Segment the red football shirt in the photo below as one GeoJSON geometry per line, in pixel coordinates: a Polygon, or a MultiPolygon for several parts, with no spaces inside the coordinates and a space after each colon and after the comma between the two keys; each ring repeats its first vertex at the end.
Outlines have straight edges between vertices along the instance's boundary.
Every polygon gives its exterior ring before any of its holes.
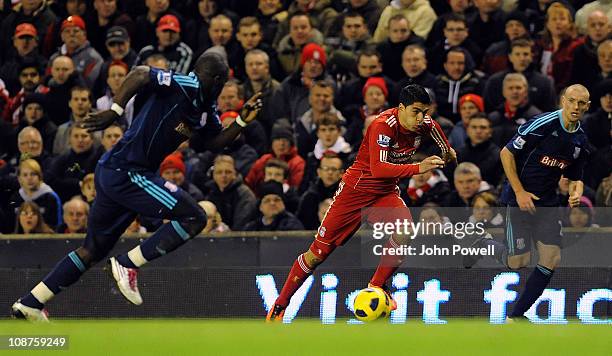
{"type": "Polygon", "coordinates": [[[388,193],[394,191],[400,178],[412,176],[419,173],[418,164],[409,163],[413,154],[420,145],[423,136],[430,135],[440,148],[442,154],[446,154],[450,148],[449,144],[440,126],[428,115],[415,132],[404,129],[400,126],[397,108],[392,108],[380,113],[367,130],[354,163],[346,172],[343,177],[344,182],[356,190],[375,194],[388,193]]]}

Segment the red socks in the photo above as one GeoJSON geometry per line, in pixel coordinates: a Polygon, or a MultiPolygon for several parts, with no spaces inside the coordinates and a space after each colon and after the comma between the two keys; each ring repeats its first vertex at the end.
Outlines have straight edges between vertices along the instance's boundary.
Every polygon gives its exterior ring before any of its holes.
{"type": "Polygon", "coordinates": [[[307,278],[311,275],[313,271],[312,267],[308,266],[304,258],[303,254],[300,254],[294,263],[290,271],[286,281],[278,298],[277,299],[275,304],[285,307],[289,304],[290,300],[293,295],[300,287],[307,278]]]}
{"type": "MultiPolygon", "coordinates": [[[[404,256],[401,256],[384,254],[381,257],[379,264],[375,273],[369,283],[375,286],[382,287],[385,283],[393,274],[401,264],[403,262],[404,256]]],[[[385,245],[384,248],[396,248],[401,247],[391,237],[385,245]]]]}

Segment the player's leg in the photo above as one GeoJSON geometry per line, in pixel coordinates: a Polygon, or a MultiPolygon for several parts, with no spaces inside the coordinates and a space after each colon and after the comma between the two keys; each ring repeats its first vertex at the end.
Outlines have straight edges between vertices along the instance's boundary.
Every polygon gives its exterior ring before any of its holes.
{"type": "MultiPolygon", "coordinates": [[[[400,196],[398,191],[379,198],[372,204],[368,220],[370,223],[381,222],[385,223],[398,221],[403,224],[405,221],[409,223],[413,221],[409,210],[400,196]]],[[[391,305],[391,310],[395,310],[397,305],[392,296],[386,283],[397,270],[405,260],[405,255],[382,254],[376,270],[369,283],[369,287],[381,288],[388,295],[391,305]]],[[[408,234],[394,234],[387,240],[383,249],[396,249],[409,244],[413,235],[413,231],[408,234]]]]}
{"type": "Polygon", "coordinates": [[[127,253],[117,256],[116,260],[121,266],[132,269],[136,269],[146,263],[171,252],[201,232],[206,225],[207,219],[205,212],[187,192],[155,175],[140,173],[129,173],[130,180],[142,193],[143,197],[141,201],[125,202],[131,209],[144,216],[160,217],[169,221],[161,226],[157,231],[139,245],[127,253]]]}
{"type": "Polygon", "coordinates": [[[363,197],[351,189],[343,189],[344,185],[342,182],[332,202],[328,209],[318,230],[314,241],[306,252],[300,254],[294,262],[288,276],[274,305],[270,309],[266,319],[269,321],[274,320],[282,320],[285,309],[288,305],[291,298],[309,276],[313,273],[314,269],[326,259],[334,250],[338,246],[345,242],[359,228],[361,220],[360,210],[363,205],[363,197]]]}
{"type": "Polygon", "coordinates": [[[83,245],[70,253],[61,260],[47,276],[13,306],[14,315],[18,317],[25,317],[32,320],[41,318],[40,312],[46,303],[60,292],[79,280],[84,272],[107,255],[115,244],[118,238],[134,218],[133,214],[110,199],[105,193],[104,187],[100,185],[99,169],[96,173],[96,183],[97,195],[89,214],[88,223],[88,231],[83,245]]]}
{"type": "Polygon", "coordinates": [[[521,294],[514,307],[510,317],[522,317],[525,313],[539,297],[550,282],[555,269],[559,265],[561,258],[561,243],[560,226],[556,209],[552,208],[538,208],[542,211],[535,216],[540,222],[540,226],[535,230],[536,236],[540,236],[537,242],[537,246],[539,257],[538,263],[533,271],[528,278],[524,290],[521,294]]]}

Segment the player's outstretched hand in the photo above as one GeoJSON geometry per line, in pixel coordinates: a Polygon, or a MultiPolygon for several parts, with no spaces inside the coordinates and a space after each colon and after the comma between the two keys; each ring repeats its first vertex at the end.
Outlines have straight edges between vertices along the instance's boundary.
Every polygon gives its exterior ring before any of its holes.
{"type": "Polygon", "coordinates": [[[80,127],[85,129],[89,132],[100,131],[105,129],[115,122],[115,120],[120,116],[114,111],[108,110],[98,112],[89,114],[80,124],[80,127]]]}
{"type": "Polygon", "coordinates": [[[419,168],[419,173],[424,173],[437,168],[443,168],[444,166],[444,160],[443,160],[439,157],[435,155],[426,158],[418,164],[419,168]]]}
{"type": "Polygon", "coordinates": [[[529,192],[526,191],[516,192],[516,198],[518,206],[519,206],[520,210],[524,211],[528,211],[529,213],[534,214],[536,210],[534,205],[533,200],[539,200],[539,197],[529,192]]]}
{"type": "Polygon", "coordinates": [[[243,121],[249,123],[253,121],[263,106],[263,103],[261,99],[262,92],[257,92],[245,103],[241,111],[240,115],[243,121]]]}

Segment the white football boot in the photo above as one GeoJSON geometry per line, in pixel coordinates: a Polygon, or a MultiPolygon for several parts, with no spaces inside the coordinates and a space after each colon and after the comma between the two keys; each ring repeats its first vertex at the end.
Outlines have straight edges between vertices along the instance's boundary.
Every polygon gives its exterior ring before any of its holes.
{"type": "Polygon", "coordinates": [[[132,303],[136,305],[141,305],[143,302],[142,298],[138,289],[137,280],[138,269],[126,268],[119,263],[115,257],[110,257],[109,262],[113,276],[116,281],[119,289],[126,299],[127,299],[132,303]]]}
{"type": "Polygon", "coordinates": [[[18,319],[25,319],[32,322],[49,322],[47,309],[40,309],[29,307],[23,304],[19,300],[12,305],[12,317],[18,319]]]}

